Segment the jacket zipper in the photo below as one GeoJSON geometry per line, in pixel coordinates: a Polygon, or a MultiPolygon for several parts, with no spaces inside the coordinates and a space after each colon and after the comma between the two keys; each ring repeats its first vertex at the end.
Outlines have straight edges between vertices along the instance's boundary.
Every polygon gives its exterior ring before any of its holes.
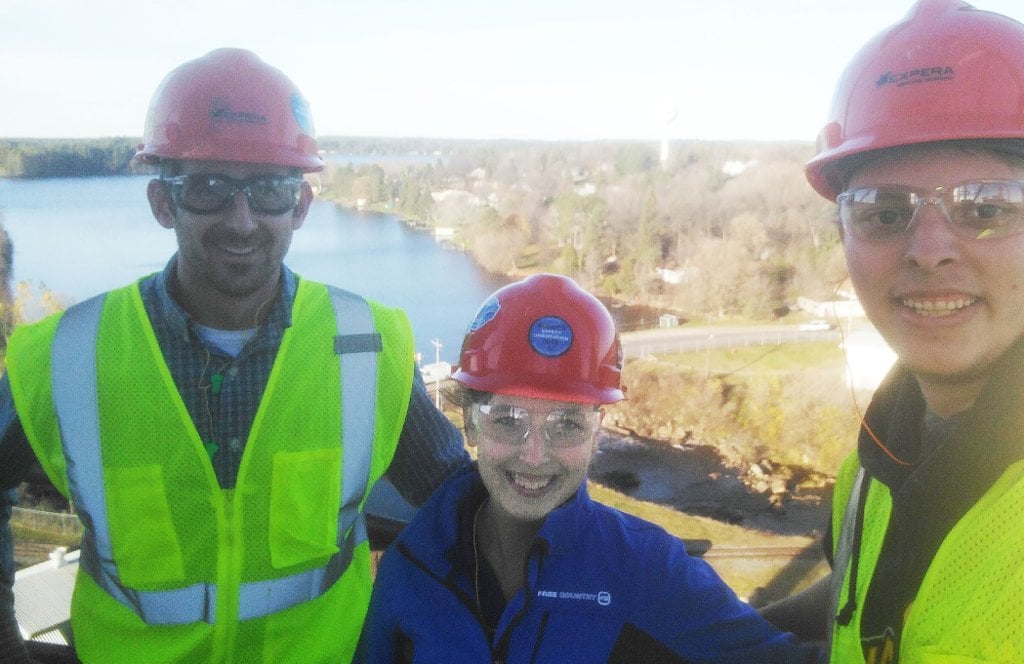
{"type": "MultiPolygon", "coordinates": [[[[499,664],[507,660],[511,637],[514,630],[529,612],[534,595],[529,572],[530,561],[536,553],[537,559],[537,578],[541,575],[545,555],[547,551],[547,542],[539,538],[534,541],[524,565],[524,589],[525,601],[523,607],[509,623],[508,627],[503,632],[496,649],[492,650],[492,658],[495,664],[499,664]]],[[[535,647],[535,652],[539,647],[539,642],[535,647]]]]}

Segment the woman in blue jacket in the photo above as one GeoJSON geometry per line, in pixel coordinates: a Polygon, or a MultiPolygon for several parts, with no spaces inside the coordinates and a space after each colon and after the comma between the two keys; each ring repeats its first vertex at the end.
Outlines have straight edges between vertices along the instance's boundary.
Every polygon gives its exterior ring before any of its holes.
{"type": "Polygon", "coordinates": [[[537,275],[499,290],[482,305],[464,341],[453,393],[464,408],[468,444],[478,448],[478,463],[452,476],[422,508],[381,561],[361,646],[363,660],[371,662],[553,662],[562,663],[615,662],[814,662],[815,654],[769,624],[736,596],[704,561],[687,556],[683,543],[655,525],[592,501],[586,490],[586,472],[597,443],[602,405],[620,400],[621,349],[613,321],[603,305],[565,276],[537,275]]]}

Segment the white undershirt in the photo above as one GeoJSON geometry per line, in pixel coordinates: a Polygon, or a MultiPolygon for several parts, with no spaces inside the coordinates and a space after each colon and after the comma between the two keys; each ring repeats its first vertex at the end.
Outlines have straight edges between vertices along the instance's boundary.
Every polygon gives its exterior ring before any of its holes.
{"type": "Polygon", "coordinates": [[[256,333],[256,328],[237,330],[223,330],[195,324],[194,328],[197,334],[205,344],[228,356],[235,358],[240,354],[243,347],[256,333]]]}

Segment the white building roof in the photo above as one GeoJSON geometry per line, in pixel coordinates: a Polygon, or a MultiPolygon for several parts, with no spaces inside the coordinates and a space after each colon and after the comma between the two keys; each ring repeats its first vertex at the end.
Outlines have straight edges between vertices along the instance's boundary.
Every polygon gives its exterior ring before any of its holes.
{"type": "Polygon", "coordinates": [[[70,636],[70,610],[72,593],[79,564],[79,550],[68,552],[65,547],[59,547],[50,554],[50,560],[16,571],[14,588],[16,617],[23,638],[57,644],[68,644],[70,636]]]}

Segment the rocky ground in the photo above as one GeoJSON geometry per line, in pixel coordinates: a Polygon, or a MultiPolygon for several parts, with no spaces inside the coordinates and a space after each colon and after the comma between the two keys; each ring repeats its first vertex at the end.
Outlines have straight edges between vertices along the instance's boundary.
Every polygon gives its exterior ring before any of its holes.
{"type": "Polygon", "coordinates": [[[779,466],[766,459],[754,464],[744,464],[724,456],[712,446],[687,444],[671,445],[605,432],[590,470],[592,480],[635,498],[673,507],[683,512],[782,535],[820,536],[824,531],[830,511],[832,483],[830,478],[806,468],[779,466]]]}

